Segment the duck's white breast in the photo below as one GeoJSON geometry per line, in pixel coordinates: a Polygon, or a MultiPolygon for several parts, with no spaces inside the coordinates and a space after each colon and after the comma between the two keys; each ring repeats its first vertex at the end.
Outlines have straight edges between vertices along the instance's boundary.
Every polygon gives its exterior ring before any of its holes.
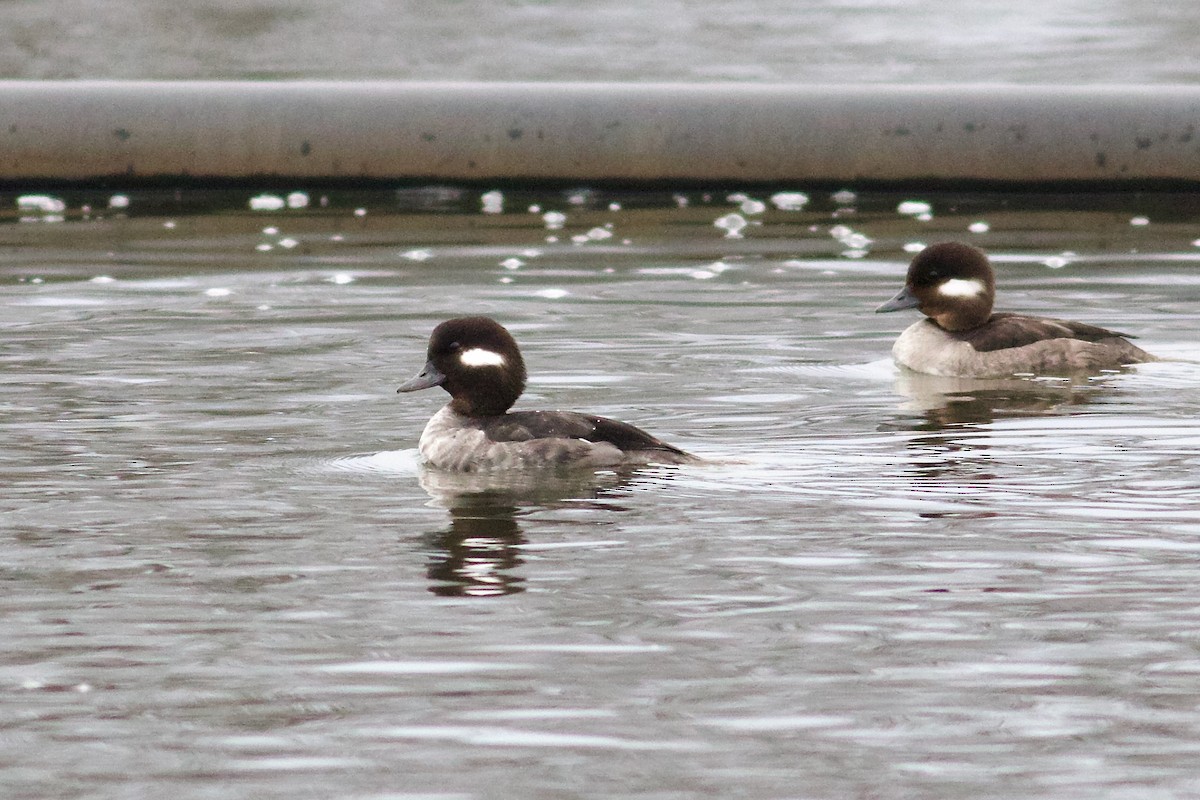
{"type": "Polygon", "coordinates": [[[915,371],[939,376],[980,377],[978,370],[983,366],[979,362],[980,355],[970,344],[956,339],[928,320],[921,320],[904,330],[893,345],[892,354],[897,363],[915,371]]]}
{"type": "Polygon", "coordinates": [[[533,439],[525,441],[491,441],[484,430],[446,406],[431,418],[420,437],[419,451],[430,465],[446,470],[473,471],[555,466],[574,466],[597,467],[618,465],[625,460],[626,454],[610,443],[566,438],[533,439]]]}

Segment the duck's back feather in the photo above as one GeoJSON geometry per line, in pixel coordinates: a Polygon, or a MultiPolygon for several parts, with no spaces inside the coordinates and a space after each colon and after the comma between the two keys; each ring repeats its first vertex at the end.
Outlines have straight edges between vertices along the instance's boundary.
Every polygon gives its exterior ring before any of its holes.
{"type": "Polygon", "coordinates": [[[495,417],[479,418],[477,423],[486,433],[490,440],[498,442],[523,442],[541,439],[578,439],[595,443],[609,443],[623,452],[644,451],[659,451],[680,456],[687,455],[683,451],[654,437],[635,426],[608,418],[575,412],[553,411],[516,411],[495,417]]]}
{"type": "Polygon", "coordinates": [[[1054,339],[1073,339],[1092,342],[1116,338],[1132,338],[1126,334],[1079,322],[1037,317],[1011,313],[995,313],[986,324],[974,329],[957,333],[956,338],[969,343],[978,353],[1019,347],[1054,339]]]}

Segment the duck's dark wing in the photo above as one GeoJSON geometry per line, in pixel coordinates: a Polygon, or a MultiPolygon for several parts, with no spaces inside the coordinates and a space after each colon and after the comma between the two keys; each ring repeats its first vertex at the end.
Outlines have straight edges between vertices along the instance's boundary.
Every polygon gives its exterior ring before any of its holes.
{"type": "Polygon", "coordinates": [[[1113,338],[1133,338],[1126,334],[1078,322],[1036,317],[1009,313],[997,313],[985,324],[973,330],[962,332],[959,336],[972,345],[977,352],[986,352],[1029,345],[1041,341],[1066,338],[1093,342],[1113,338]]]}
{"type": "Polygon", "coordinates": [[[606,442],[623,451],[661,451],[686,457],[685,452],[652,436],[639,428],[613,419],[573,412],[553,411],[518,411],[480,420],[486,427],[488,437],[494,441],[509,441],[516,442],[555,438],[580,439],[592,442],[606,442]]]}

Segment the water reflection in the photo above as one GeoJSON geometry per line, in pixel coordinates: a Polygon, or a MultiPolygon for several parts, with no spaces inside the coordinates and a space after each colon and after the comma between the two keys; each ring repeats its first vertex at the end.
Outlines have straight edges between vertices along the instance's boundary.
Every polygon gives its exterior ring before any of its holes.
{"type": "Polygon", "coordinates": [[[434,501],[448,509],[451,519],[449,529],[429,534],[424,539],[430,550],[427,574],[431,582],[429,591],[439,596],[468,597],[500,596],[524,591],[525,578],[513,572],[522,565],[521,547],[529,542],[517,520],[542,508],[568,502],[608,512],[624,510],[611,500],[638,475],[638,471],[541,470],[462,474],[428,469],[421,474],[420,483],[434,501]]]}
{"type": "Polygon", "coordinates": [[[935,376],[901,369],[895,384],[895,390],[906,399],[903,409],[921,411],[925,419],[914,427],[918,430],[938,431],[950,426],[968,424],[989,424],[999,419],[1023,416],[1041,416],[1063,412],[1071,407],[1083,405],[1096,398],[1105,384],[1085,378],[1047,380],[1015,378],[1003,379],[984,379],[935,376]]]}
{"type": "Polygon", "coordinates": [[[1022,417],[1047,417],[1072,413],[1103,394],[1105,384],[1085,378],[1075,378],[1049,381],[1033,379],[983,379],[942,377],[901,370],[895,385],[896,391],[907,399],[902,408],[920,412],[920,416],[906,422],[904,426],[922,434],[908,440],[907,447],[913,456],[911,474],[921,484],[953,489],[965,495],[974,495],[996,479],[993,462],[984,454],[993,447],[989,442],[993,424],[1000,420],[1022,417]]]}
{"type": "Polygon", "coordinates": [[[516,520],[518,508],[504,498],[481,495],[476,503],[450,509],[451,521],[449,529],[426,535],[425,541],[430,550],[427,574],[431,582],[429,591],[440,596],[499,596],[523,591],[524,578],[512,572],[523,564],[519,549],[527,541],[516,520]]]}

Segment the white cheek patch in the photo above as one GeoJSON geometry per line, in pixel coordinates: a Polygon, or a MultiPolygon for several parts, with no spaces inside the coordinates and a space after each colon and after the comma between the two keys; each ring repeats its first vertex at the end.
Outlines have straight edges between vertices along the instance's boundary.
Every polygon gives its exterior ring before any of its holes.
{"type": "Polygon", "coordinates": [[[460,358],[460,362],[466,367],[503,366],[505,362],[504,357],[495,352],[481,348],[472,348],[461,353],[460,358]]]}
{"type": "Polygon", "coordinates": [[[976,279],[949,279],[940,285],[937,290],[940,295],[948,297],[967,298],[979,296],[986,290],[983,283],[976,279]]]}

